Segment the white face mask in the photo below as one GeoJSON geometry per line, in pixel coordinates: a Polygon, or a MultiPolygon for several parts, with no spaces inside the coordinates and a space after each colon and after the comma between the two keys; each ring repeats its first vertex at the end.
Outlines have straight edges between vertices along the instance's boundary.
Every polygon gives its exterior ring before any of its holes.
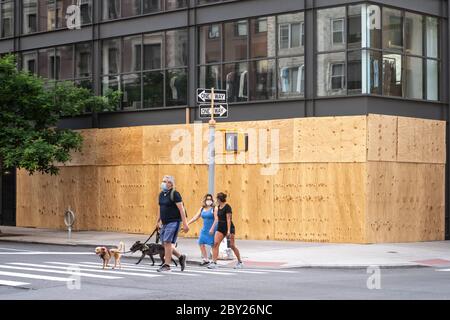
{"type": "Polygon", "coordinates": [[[207,206],[212,206],[213,202],[212,200],[206,200],[206,202],[205,202],[207,206]]]}

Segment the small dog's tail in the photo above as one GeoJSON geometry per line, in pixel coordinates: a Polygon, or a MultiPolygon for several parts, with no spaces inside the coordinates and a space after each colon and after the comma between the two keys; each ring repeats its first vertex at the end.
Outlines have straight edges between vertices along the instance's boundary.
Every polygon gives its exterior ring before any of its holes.
{"type": "Polygon", "coordinates": [[[119,252],[123,252],[124,254],[125,250],[125,247],[124,242],[121,241],[119,244],[118,248],[119,252]]]}

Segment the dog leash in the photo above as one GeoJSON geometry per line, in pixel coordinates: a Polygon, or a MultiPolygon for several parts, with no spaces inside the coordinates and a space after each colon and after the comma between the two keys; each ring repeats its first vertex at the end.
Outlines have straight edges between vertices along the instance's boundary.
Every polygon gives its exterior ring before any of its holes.
{"type": "Polygon", "coordinates": [[[158,230],[159,228],[158,227],[156,228],[155,229],[150,236],[143,244],[146,244],[153,236],[158,230]]]}

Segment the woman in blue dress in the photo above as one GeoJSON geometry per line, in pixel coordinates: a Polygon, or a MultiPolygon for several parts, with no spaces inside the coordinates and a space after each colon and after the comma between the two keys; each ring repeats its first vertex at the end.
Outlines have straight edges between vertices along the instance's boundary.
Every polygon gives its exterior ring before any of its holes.
{"type": "Polygon", "coordinates": [[[196,221],[201,217],[203,220],[203,227],[200,232],[198,242],[202,256],[203,261],[201,265],[204,266],[209,264],[209,259],[207,251],[206,246],[207,245],[211,247],[214,245],[214,235],[217,228],[214,218],[214,202],[212,194],[208,194],[203,197],[202,207],[198,211],[194,217],[188,222],[188,225],[196,221]]]}

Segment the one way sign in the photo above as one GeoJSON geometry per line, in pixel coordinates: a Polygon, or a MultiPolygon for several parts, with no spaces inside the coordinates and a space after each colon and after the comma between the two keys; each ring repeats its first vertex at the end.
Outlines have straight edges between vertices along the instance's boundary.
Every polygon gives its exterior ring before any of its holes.
{"type": "MultiPolygon", "coordinates": [[[[228,118],[228,104],[219,104],[214,106],[214,117],[217,118],[228,118]]],[[[200,118],[201,119],[209,119],[211,116],[211,105],[206,104],[202,104],[199,106],[200,118]]]]}
{"type": "MultiPolygon", "coordinates": [[[[211,89],[197,89],[197,103],[210,103],[212,99],[211,94],[212,96],[212,92],[211,89]]],[[[214,99],[215,103],[226,103],[227,101],[226,90],[214,90],[214,99]]]]}

